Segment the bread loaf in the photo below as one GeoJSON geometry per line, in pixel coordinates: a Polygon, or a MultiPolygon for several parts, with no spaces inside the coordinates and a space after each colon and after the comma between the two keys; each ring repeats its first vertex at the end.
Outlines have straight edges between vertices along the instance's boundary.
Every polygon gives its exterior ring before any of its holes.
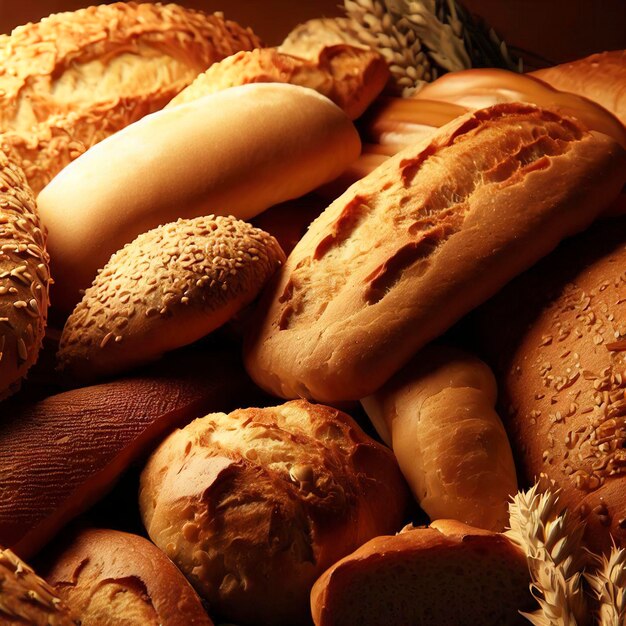
{"type": "Polygon", "coordinates": [[[143,232],[181,217],[191,218],[214,213],[248,219],[276,203],[297,197],[334,178],[360,153],[359,135],[348,118],[337,106],[311,89],[285,84],[258,84],[240,86],[148,116],[93,147],[59,174],[38,196],[41,217],[49,233],[48,240],[56,285],[53,294],[54,306],[68,312],[80,299],[79,291],[87,287],[112,254],[143,232]]]}
{"type": "Polygon", "coordinates": [[[107,493],[125,469],[139,457],[149,452],[171,429],[211,410],[230,409],[235,399],[243,402],[251,385],[230,348],[211,354],[190,350],[170,355],[168,359],[149,370],[118,381],[57,394],[33,403],[17,398],[3,406],[0,430],[0,542],[24,557],[32,555],[72,518],[84,511],[107,493]]]}
{"type": "Polygon", "coordinates": [[[544,473],[562,492],[562,503],[581,514],[588,526],[585,537],[589,548],[608,551],[612,538],[620,545],[626,545],[626,454],[626,342],[626,220],[621,218],[605,222],[563,245],[540,264],[515,281],[480,311],[477,339],[496,370],[500,384],[502,412],[525,480],[531,482],[544,473]],[[494,319],[507,319],[507,324],[493,324],[494,319]]]}
{"type": "Polygon", "coordinates": [[[367,437],[349,416],[329,407],[296,400],[277,407],[241,409],[228,414],[213,413],[170,435],[151,457],[141,476],[140,510],[149,535],[181,569],[221,618],[241,624],[282,624],[292,626],[309,623],[309,591],[316,578],[334,562],[377,534],[393,532],[401,526],[406,499],[406,488],[391,451],[367,437]]]}
{"type": "Polygon", "coordinates": [[[456,521],[440,520],[429,527],[405,530],[397,535],[376,537],[332,566],[316,581],[311,594],[311,607],[316,626],[379,626],[384,623],[402,626],[496,626],[523,625],[528,623],[519,612],[533,607],[534,602],[528,590],[530,579],[524,554],[503,535],[473,528],[456,521]]]}
{"type": "Polygon", "coordinates": [[[594,54],[575,61],[535,71],[531,74],[560,90],[570,92],[584,96],[598,103],[613,113],[626,125],[626,50],[616,50],[594,54]]]}
{"type": "Polygon", "coordinates": [[[283,397],[307,397],[328,402],[361,398],[374,392],[421,347],[443,332],[463,315],[486,299],[517,274],[549,252],[563,238],[583,229],[617,196],[626,179],[626,152],[608,136],[586,131],[577,121],[531,105],[503,104],[471,113],[443,127],[431,138],[401,152],[354,185],[324,211],[300,241],[264,295],[246,342],[246,367],[259,386],[283,397]]]}
{"type": "Polygon", "coordinates": [[[236,85],[271,82],[288,83],[314,89],[334,102],[352,119],[359,117],[383,89],[389,76],[386,62],[377,52],[341,44],[321,49],[317,58],[313,61],[282,53],[272,47],[240,52],[212,66],[170,102],[167,106],[175,106],[236,85]]]}
{"type": "Polygon", "coordinates": [[[196,341],[225,323],[253,300],[286,257],[273,237],[247,223],[228,216],[208,216],[171,223],[144,233],[113,256],[96,278],[64,326],[58,353],[59,368],[76,381],[87,381],[118,373],[160,358],[164,353],[196,341]]]}
{"type": "Polygon", "coordinates": [[[181,573],[164,553],[143,537],[113,530],[97,529],[84,529],[70,536],[60,550],[56,550],[52,559],[42,571],[59,596],[79,613],[82,626],[118,626],[121,622],[125,626],[214,626],[198,596],[181,573]]]}
{"type": "Polygon", "coordinates": [[[431,519],[456,519],[475,527],[495,531],[503,531],[508,521],[508,501],[517,491],[516,473],[510,446],[504,427],[494,408],[497,395],[495,379],[489,367],[478,359],[460,350],[434,345],[425,348],[374,394],[362,400],[362,404],[377,428],[379,422],[390,434],[391,444],[403,474],[421,507],[431,519]]]}
{"type": "Polygon", "coordinates": [[[61,600],[52,587],[36,574],[31,568],[12,552],[7,549],[0,549],[0,622],[5,626],[81,626],[81,621],[77,618],[77,614],[69,608],[67,604],[61,600]]]}
{"type": "Polygon", "coordinates": [[[36,208],[35,200],[21,170],[0,151],[0,401],[19,388],[20,382],[37,358],[44,335],[47,317],[50,279],[49,268],[49,258],[46,250],[45,237],[36,208]]]}
{"type": "Polygon", "coordinates": [[[173,4],[118,2],[53,15],[38,22],[16,28],[0,47],[0,133],[8,132],[8,137],[0,139],[0,143],[13,149],[13,156],[20,157],[29,181],[37,191],[77,154],[74,150],[57,150],[57,143],[67,141],[86,148],[149,113],[159,109],[214,62],[241,50],[248,50],[260,45],[260,41],[251,31],[224,19],[221,14],[209,15],[173,4]],[[50,118],[53,133],[62,138],[52,142],[46,140],[50,118]]]}

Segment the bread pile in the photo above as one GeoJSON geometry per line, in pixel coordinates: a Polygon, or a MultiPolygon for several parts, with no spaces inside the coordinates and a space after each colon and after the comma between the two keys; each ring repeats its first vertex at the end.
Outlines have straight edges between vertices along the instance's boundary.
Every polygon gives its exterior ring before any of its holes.
{"type": "MultiPolygon", "coordinates": [[[[12,553],[0,550],[0,619],[1,623],[196,626],[227,622],[240,625],[486,625],[538,623],[583,613],[585,548],[609,554],[612,540],[626,548],[626,501],[623,495],[626,366],[625,219],[626,141],[622,102],[623,53],[607,53],[528,76],[494,68],[453,72],[400,100],[388,81],[406,59],[385,57],[361,41],[330,40],[313,25],[299,27],[278,48],[265,48],[249,27],[173,4],[114,3],[51,16],[0,38],[0,545],[32,561],[46,583],[12,553]],[[607,86],[596,69],[606,63],[612,78],[607,86]],[[540,480],[526,501],[516,493],[540,480]]],[[[615,549],[607,562],[616,575],[587,574],[602,606],[625,594],[626,554],[615,549]]]]}

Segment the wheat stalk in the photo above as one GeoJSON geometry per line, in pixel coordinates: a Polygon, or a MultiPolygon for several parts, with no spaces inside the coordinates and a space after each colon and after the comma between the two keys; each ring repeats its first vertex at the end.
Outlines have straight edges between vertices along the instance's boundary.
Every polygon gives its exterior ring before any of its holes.
{"type": "Polygon", "coordinates": [[[585,621],[586,609],[582,581],[582,572],[585,562],[585,554],[581,546],[584,525],[576,520],[567,510],[562,511],[559,500],[559,492],[548,489],[542,492],[537,484],[527,491],[518,493],[509,505],[510,519],[510,529],[504,533],[526,553],[531,579],[531,592],[538,602],[541,609],[531,614],[523,614],[534,626],[579,626],[585,621]]]}
{"type": "Polygon", "coordinates": [[[585,574],[586,579],[594,592],[599,602],[598,626],[623,626],[626,622],[626,550],[613,547],[608,558],[603,555],[599,561],[599,565],[596,571],[590,574],[585,574]]]}

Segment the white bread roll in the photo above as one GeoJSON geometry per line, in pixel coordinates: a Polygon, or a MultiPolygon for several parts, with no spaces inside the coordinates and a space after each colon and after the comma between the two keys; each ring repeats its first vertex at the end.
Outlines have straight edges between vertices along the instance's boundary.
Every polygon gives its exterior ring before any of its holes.
{"type": "Polygon", "coordinates": [[[402,471],[414,495],[431,519],[456,519],[479,528],[502,532],[508,520],[508,500],[517,490],[516,474],[511,448],[503,425],[494,408],[497,394],[495,379],[489,367],[478,359],[457,349],[441,346],[429,346],[373,395],[362,400],[363,406],[382,436],[390,442],[402,471]]]}
{"type": "Polygon", "coordinates": [[[56,284],[53,295],[54,306],[69,310],[80,299],[79,290],[87,287],[112,254],[143,232],[181,217],[189,218],[213,213],[249,219],[274,204],[297,197],[334,178],[360,153],[360,141],[356,130],[346,115],[329,100],[310,89],[286,84],[254,84],[236,87],[189,103],[150,115],[96,145],[60,173],[40,194],[38,200],[42,219],[49,232],[49,248],[56,284]]]}

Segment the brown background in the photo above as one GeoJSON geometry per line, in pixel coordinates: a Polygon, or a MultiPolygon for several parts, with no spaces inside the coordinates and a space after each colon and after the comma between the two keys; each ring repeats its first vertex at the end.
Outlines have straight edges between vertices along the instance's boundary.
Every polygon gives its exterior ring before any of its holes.
{"type": "MultiPolygon", "coordinates": [[[[626,49],[626,0],[465,0],[464,5],[485,19],[512,47],[520,47],[552,62],[568,60],[606,49],[626,49]]],[[[190,0],[180,3],[208,11],[223,10],[228,17],[250,26],[269,44],[275,44],[298,22],[323,15],[339,15],[339,0],[190,0]]],[[[54,11],[74,9],[94,3],[77,0],[39,0],[35,2],[18,2],[14,0],[0,0],[0,32],[9,32],[15,25],[38,19],[54,11]]]]}

